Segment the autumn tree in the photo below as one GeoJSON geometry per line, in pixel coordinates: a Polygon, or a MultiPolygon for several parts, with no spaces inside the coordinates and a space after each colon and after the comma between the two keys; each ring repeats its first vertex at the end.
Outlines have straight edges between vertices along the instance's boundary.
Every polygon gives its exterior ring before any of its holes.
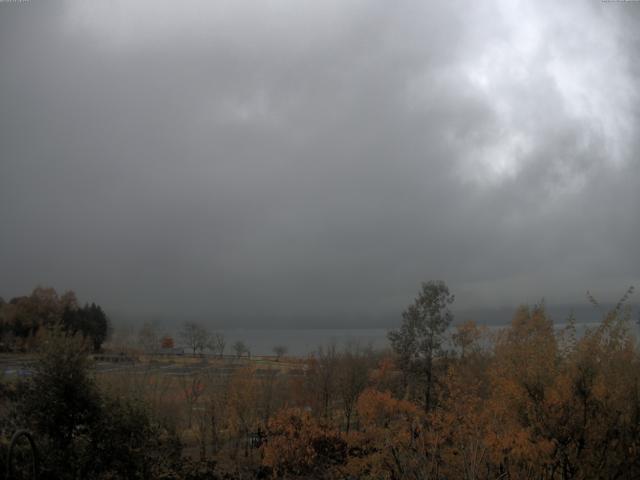
{"type": "Polygon", "coordinates": [[[205,388],[205,411],[208,418],[212,453],[217,454],[223,444],[223,432],[227,426],[229,399],[229,388],[232,377],[222,373],[217,369],[206,369],[204,373],[204,378],[206,382],[207,388],[205,388]]]}
{"type": "Polygon", "coordinates": [[[258,411],[263,425],[266,425],[275,412],[286,404],[291,405],[294,401],[291,394],[292,387],[286,374],[282,374],[280,369],[269,366],[262,368],[258,371],[259,374],[257,379],[258,387],[258,411]]]}
{"type": "Polygon", "coordinates": [[[636,478],[640,473],[638,465],[640,428],[637,388],[640,381],[638,352],[629,328],[630,314],[617,307],[605,315],[602,322],[594,328],[587,329],[581,337],[566,341],[566,332],[557,332],[542,305],[532,308],[522,307],[517,311],[511,324],[497,336],[494,355],[489,368],[489,394],[480,409],[485,415],[485,464],[494,476],[501,475],[511,478],[636,478]]]}
{"type": "Polygon", "coordinates": [[[174,347],[174,341],[172,337],[167,335],[166,335],[162,337],[161,342],[161,348],[164,349],[173,349],[174,347]]]}
{"type": "Polygon", "coordinates": [[[184,400],[187,405],[187,420],[188,428],[191,428],[194,408],[203,394],[205,385],[200,375],[195,374],[180,375],[180,385],[184,400]]]}
{"type": "Polygon", "coordinates": [[[307,378],[310,388],[318,402],[321,415],[326,419],[330,419],[332,403],[336,396],[337,388],[338,356],[335,343],[325,347],[320,346],[313,355],[310,360],[309,371],[307,378]]]}
{"type": "Polygon", "coordinates": [[[347,445],[336,430],[326,428],[321,425],[306,411],[296,408],[281,409],[267,424],[267,439],[262,448],[263,464],[272,469],[274,478],[340,478],[336,475],[331,476],[332,468],[344,464],[347,453],[347,445]]]}
{"type": "Polygon", "coordinates": [[[457,347],[461,357],[463,358],[468,354],[472,352],[477,351],[481,348],[480,342],[484,333],[484,329],[479,327],[473,320],[469,320],[460,324],[456,325],[455,329],[452,335],[452,341],[454,346],[457,347]]]}
{"type": "Polygon", "coordinates": [[[449,305],[453,303],[454,297],[444,282],[440,281],[422,282],[421,291],[412,304],[408,306],[402,315],[403,321],[399,329],[390,331],[388,337],[394,351],[398,357],[406,376],[411,373],[417,374],[423,383],[423,394],[424,408],[427,413],[433,402],[434,378],[434,361],[441,352],[445,333],[453,318],[449,305]]]}
{"type": "Polygon", "coordinates": [[[259,402],[259,385],[255,376],[255,369],[251,367],[244,367],[236,370],[229,381],[227,412],[227,420],[230,431],[234,437],[233,444],[233,455],[235,459],[240,447],[244,446],[244,456],[249,457],[249,441],[250,433],[257,427],[257,423],[259,419],[259,410],[258,406],[259,402]]]}
{"type": "Polygon", "coordinates": [[[63,305],[59,296],[54,288],[37,286],[28,297],[18,302],[22,307],[23,312],[31,318],[33,323],[44,326],[51,325],[58,322],[65,306],[63,305]]]}
{"type": "Polygon", "coordinates": [[[370,387],[362,392],[357,401],[357,413],[361,423],[360,431],[349,436],[349,455],[344,472],[346,478],[389,479],[420,478],[439,478],[431,475],[429,460],[425,448],[424,433],[422,429],[424,414],[419,406],[409,401],[396,399],[388,392],[380,392],[370,387]]]}
{"type": "Polygon", "coordinates": [[[559,353],[553,324],[542,305],[531,308],[523,306],[516,311],[510,326],[499,333],[496,340],[494,359],[489,372],[490,394],[486,405],[491,414],[491,420],[487,425],[487,440],[489,460],[497,467],[496,474],[505,469],[508,476],[522,477],[534,464],[540,473],[550,464],[555,443],[550,427],[548,414],[550,410],[547,402],[551,398],[561,365],[559,361],[559,353]]]}
{"type": "Polygon", "coordinates": [[[374,386],[377,390],[390,392],[399,397],[402,397],[404,393],[404,385],[402,385],[402,381],[400,373],[395,360],[391,355],[386,354],[379,358],[377,366],[371,370],[369,374],[372,386],[374,386]]]}
{"type": "Polygon", "coordinates": [[[106,339],[110,328],[110,322],[102,308],[94,303],[79,307],[75,293],[70,290],[59,296],[55,289],[38,286],[29,295],[12,298],[9,302],[0,305],[0,334],[12,344],[17,344],[18,348],[32,348],[37,333],[42,328],[61,323],[64,329],[71,334],[79,333],[92,341],[94,350],[99,350],[106,339]]]}
{"type": "Polygon", "coordinates": [[[442,478],[459,478],[465,480],[475,480],[481,478],[499,478],[499,473],[492,474],[487,467],[487,457],[488,449],[486,439],[487,425],[496,413],[490,409],[491,403],[486,401],[489,391],[486,371],[487,365],[482,356],[472,353],[450,364],[441,380],[438,408],[431,411],[429,421],[424,433],[426,450],[430,455],[430,464],[440,472],[442,478]]]}
{"type": "Polygon", "coordinates": [[[547,431],[556,446],[550,461],[553,468],[572,478],[638,478],[640,474],[640,404],[637,387],[640,383],[640,360],[635,339],[631,329],[631,310],[624,305],[633,291],[632,287],[610,311],[604,313],[602,322],[594,328],[587,329],[564,360],[545,406],[547,431]]]}
{"type": "Polygon", "coordinates": [[[337,380],[338,388],[342,402],[342,406],[346,432],[350,431],[353,416],[355,409],[356,403],[360,394],[365,388],[368,382],[372,354],[370,350],[362,349],[356,344],[350,344],[340,356],[339,361],[339,367],[337,373],[337,380]]]}

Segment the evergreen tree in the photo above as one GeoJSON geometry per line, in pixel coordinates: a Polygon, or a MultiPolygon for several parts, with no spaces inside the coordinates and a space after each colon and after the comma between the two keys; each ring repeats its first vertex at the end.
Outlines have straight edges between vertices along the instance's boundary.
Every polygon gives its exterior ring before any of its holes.
{"type": "Polygon", "coordinates": [[[433,401],[434,377],[434,358],[442,352],[442,343],[445,332],[453,320],[453,316],[448,307],[454,300],[454,295],[450,294],[447,285],[441,281],[422,282],[421,291],[412,304],[408,306],[402,315],[403,319],[401,327],[388,333],[388,337],[394,351],[399,358],[406,377],[411,373],[417,373],[424,385],[424,408],[427,413],[433,401]]]}

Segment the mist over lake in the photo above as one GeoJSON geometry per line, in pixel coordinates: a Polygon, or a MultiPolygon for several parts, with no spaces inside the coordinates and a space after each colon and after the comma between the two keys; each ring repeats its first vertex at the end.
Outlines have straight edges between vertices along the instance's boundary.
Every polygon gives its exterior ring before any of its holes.
{"type": "MultiPolygon", "coordinates": [[[[252,355],[259,355],[272,356],[274,347],[283,346],[287,348],[287,354],[295,356],[308,356],[317,351],[319,346],[325,348],[334,344],[339,351],[348,346],[357,346],[363,348],[371,347],[375,350],[388,350],[390,346],[387,336],[389,329],[378,328],[364,329],[354,329],[223,329],[218,331],[225,336],[227,343],[226,354],[233,354],[231,346],[237,341],[242,341],[249,349],[252,355]]],[[[587,328],[593,328],[599,324],[598,322],[576,323],[576,333],[579,338],[587,328]]],[[[640,329],[636,323],[630,323],[631,331],[636,335],[640,334],[640,329]]],[[[564,323],[559,323],[554,325],[557,331],[563,329],[568,325],[564,323]]],[[[495,332],[505,326],[489,326],[490,331],[495,332]]],[[[179,339],[176,345],[181,345],[179,339]]],[[[189,353],[187,348],[184,353],[189,353]]]]}

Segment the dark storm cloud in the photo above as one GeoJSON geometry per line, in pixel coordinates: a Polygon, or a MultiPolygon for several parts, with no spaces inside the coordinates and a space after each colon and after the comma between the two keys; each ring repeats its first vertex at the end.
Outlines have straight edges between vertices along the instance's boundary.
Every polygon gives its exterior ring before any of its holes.
{"type": "Polygon", "coordinates": [[[541,2],[498,2],[478,8],[463,2],[403,2],[273,2],[258,6],[250,2],[31,2],[27,4],[0,4],[0,146],[0,269],[0,293],[8,297],[28,290],[38,283],[75,289],[81,298],[94,299],[116,312],[273,324],[294,319],[305,324],[338,319],[361,323],[396,313],[411,299],[421,279],[446,278],[463,307],[547,300],[561,304],[581,299],[586,288],[613,296],[638,279],[639,194],[637,57],[639,17],[635,5],[541,2]]]}

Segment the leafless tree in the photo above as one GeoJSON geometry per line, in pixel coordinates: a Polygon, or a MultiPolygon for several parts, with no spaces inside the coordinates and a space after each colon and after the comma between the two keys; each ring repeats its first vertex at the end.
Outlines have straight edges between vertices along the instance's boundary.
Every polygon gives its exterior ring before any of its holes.
{"type": "Polygon", "coordinates": [[[273,346],[273,351],[276,356],[278,361],[279,361],[282,356],[286,355],[286,354],[288,350],[286,346],[283,345],[273,346]]]}
{"type": "Polygon", "coordinates": [[[229,391],[229,384],[230,378],[216,369],[207,369],[205,372],[206,386],[206,412],[208,417],[211,440],[211,447],[214,454],[218,453],[222,445],[222,434],[227,416],[227,411],[229,391]]]}
{"type": "Polygon", "coordinates": [[[145,322],[140,329],[138,333],[138,343],[145,353],[155,353],[159,350],[160,344],[160,338],[158,325],[154,322],[145,322]]]}
{"type": "Polygon", "coordinates": [[[194,355],[198,352],[202,353],[209,343],[209,334],[203,326],[195,322],[185,322],[181,331],[180,336],[184,342],[192,351],[194,355]]]}
{"type": "Polygon", "coordinates": [[[226,345],[226,341],[224,335],[218,332],[217,332],[210,336],[209,343],[209,348],[220,357],[223,358],[224,352],[226,345]]]}
{"type": "Polygon", "coordinates": [[[204,392],[204,383],[202,378],[196,374],[191,375],[184,375],[180,376],[180,385],[182,392],[187,404],[187,420],[188,428],[191,428],[194,408],[198,402],[199,399],[204,392]]]}
{"type": "Polygon", "coordinates": [[[267,424],[272,414],[281,404],[279,392],[282,392],[287,386],[283,385],[277,369],[269,368],[262,371],[260,378],[259,387],[258,406],[263,424],[267,424]]]}
{"type": "Polygon", "coordinates": [[[368,379],[368,375],[373,356],[370,348],[366,349],[361,348],[358,344],[349,344],[345,349],[344,353],[340,356],[337,377],[338,388],[342,402],[346,431],[349,432],[356,403],[359,396],[367,385],[368,379]]]}
{"type": "Polygon", "coordinates": [[[249,351],[246,345],[241,341],[236,341],[233,346],[233,348],[235,352],[237,357],[240,358],[243,354],[247,353],[247,355],[249,351]]]}
{"type": "Polygon", "coordinates": [[[336,387],[338,360],[335,343],[325,347],[320,346],[313,356],[313,368],[310,374],[309,378],[312,388],[317,391],[320,400],[322,413],[325,419],[329,417],[331,404],[336,392],[336,387]]]}

